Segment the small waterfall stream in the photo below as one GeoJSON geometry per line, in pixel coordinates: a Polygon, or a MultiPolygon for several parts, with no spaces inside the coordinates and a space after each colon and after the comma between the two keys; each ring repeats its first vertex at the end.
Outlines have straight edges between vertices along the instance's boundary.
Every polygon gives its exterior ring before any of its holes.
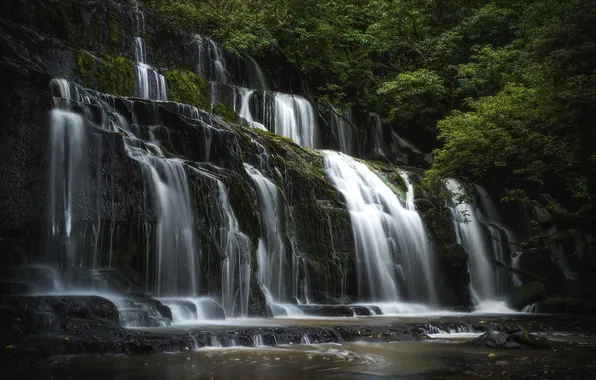
{"type": "MultiPolygon", "coordinates": [[[[509,243],[515,243],[515,238],[513,233],[503,226],[495,206],[488,194],[482,187],[476,187],[477,192],[480,197],[480,208],[474,203],[469,203],[460,199],[466,195],[463,185],[455,179],[449,179],[447,183],[447,189],[453,193],[453,200],[450,206],[458,243],[462,245],[468,254],[469,269],[471,280],[470,286],[473,298],[479,306],[493,304],[505,295],[510,289],[514,279],[513,275],[505,269],[498,266],[493,260],[501,262],[507,265],[511,263],[512,257],[509,243]]],[[[496,308],[505,307],[503,305],[496,308]]]]}
{"type": "Polygon", "coordinates": [[[401,199],[374,173],[364,164],[344,154],[329,151],[325,153],[326,173],[345,198],[351,218],[356,247],[360,300],[366,302],[374,301],[387,302],[397,302],[405,296],[411,299],[422,300],[432,303],[437,301],[436,288],[431,257],[432,251],[420,217],[414,208],[411,185],[409,184],[405,202],[401,199]]]}
{"type": "Polygon", "coordinates": [[[354,130],[352,125],[354,121],[353,113],[351,107],[342,112],[338,109],[332,106],[330,110],[331,129],[337,143],[339,151],[351,156],[355,156],[355,151],[354,130]]]}
{"type": "Polygon", "coordinates": [[[275,93],[275,116],[274,120],[275,126],[275,133],[290,138],[299,145],[316,148],[318,140],[317,135],[317,127],[315,114],[313,106],[305,99],[301,97],[279,93],[275,93]]]}
{"type": "Polygon", "coordinates": [[[248,314],[248,309],[250,285],[252,244],[248,236],[247,236],[240,231],[238,222],[230,205],[226,187],[221,181],[218,181],[220,212],[224,224],[220,232],[221,240],[221,245],[226,256],[222,264],[222,303],[227,316],[239,316],[246,317],[248,314]]]}
{"type": "Polygon", "coordinates": [[[145,18],[144,13],[140,10],[137,2],[135,0],[134,7],[137,22],[136,29],[137,35],[134,39],[136,65],[135,68],[137,80],[137,96],[144,99],[167,100],[166,82],[164,76],[160,74],[155,70],[150,67],[147,63],[147,50],[145,40],[140,36],[145,30],[145,18]],[[150,92],[153,84],[153,94],[150,92]],[[149,82],[151,77],[152,83],[149,82]]]}
{"type": "Polygon", "coordinates": [[[300,298],[299,295],[300,291],[298,282],[291,279],[298,279],[299,263],[300,259],[294,252],[294,243],[286,244],[286,227],[288,223],[282,194],[279,188],[259,170],[245,163],[245,168],[252,180],[257,193],[263,229],[257,253],[259,269],[258,273],[259,283],[263,286],[267,302],[274,316],[299,315],[304,314],[290,303],[300,298]]]}

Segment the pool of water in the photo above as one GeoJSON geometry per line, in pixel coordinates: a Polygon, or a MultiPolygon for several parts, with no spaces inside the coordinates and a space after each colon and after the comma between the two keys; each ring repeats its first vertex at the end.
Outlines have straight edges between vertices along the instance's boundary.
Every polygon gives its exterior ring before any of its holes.
{"type": "MultiPolygon", "coordinates": [[[[107,356],[67,357],[55,358],[45,363],[41,369],[20,378],[51,378],[55,380],[204,380],[271,380],[275,379],[292,380],[345,379],[432,379],[463,371],[471,362],[490,360],[489,356],[494,350],[475,348],[469,345],[461,344],[462,340],[470,339],[469,335],[456,336],[450,335],[431,342],[406,342],[380,343],[358,342],[341,344],[295,345],[242,348],[238,347],[220,348],[204,348],[193,352],[131,356],[107,356]]],[[[533,355],[532,351],[524,350],[523,355],[533,355]]],[[[543,351],[535,354],[545,355],[550,353],[543,351]]],[[[510,351],[507,355],[523,353],[510,351]]]]}

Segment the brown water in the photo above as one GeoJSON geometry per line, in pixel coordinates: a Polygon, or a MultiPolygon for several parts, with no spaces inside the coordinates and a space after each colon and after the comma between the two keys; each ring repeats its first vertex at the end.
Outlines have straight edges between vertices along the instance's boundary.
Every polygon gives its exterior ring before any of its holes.
{"type": "MultiPolygon", "coordinates": [[[[431,379],[461,371],[473,361],[486,361],[494,350],[480,349],[456,343],[450,339],[436,342],[366,343],[362,342],[339,344],[304,345],[244,348],[206,348],[194,352],[131,357],[119,356],[62,358],[47,364],[41,372],[36,372],[37,378],[101,380],[269,380],[277,379],[292,380],[337,379],[431,379]]],[[[531,351],[524,350],[523,355],[533,355],[531,351]]]]}

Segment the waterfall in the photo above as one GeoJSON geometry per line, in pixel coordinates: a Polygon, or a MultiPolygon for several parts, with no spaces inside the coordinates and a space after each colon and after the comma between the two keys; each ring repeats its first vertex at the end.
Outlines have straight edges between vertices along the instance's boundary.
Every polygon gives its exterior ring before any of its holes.
{"type": "Polygon", "coordinates": [[[277,186],[257,169],[245,163],[246,169],[254,184],[257,193],[263,230],[257,253],[259,269],[258,275],[259,281],[263,288],[269,305],[274,315],[279,308],[284,310],[283,315],[302,314],[301,312],[296,312],[288,303],[299,298],[299,283],[291,280],[298,278],[299,258],[295,253],[293,244],[287,246],[285,242],[285,229],[288,222],[285,213],[284,202],[281,192],[277,186]],[[291,254],[291,260],[288,259],[291,254]]]}
{"type": "Polygon", "coordinates": [[[298,144],[312,148],[316,147],[317,141],[317,131],[316,118],[313,106],[305,99],[301,97],[287,94],[275,93],[275,115],[274,119],[275,127],[275,133],[289,138],[298,144]]]}
{"type": "Polygon", "coordinates": [[[249,62],[246,68],[247,84],[248,85],[253,88],[262,90],[266,90],[269,88],[266,77],[260,65],[256,62],[254,58],[249,55],[246,55],[244,60],[249,62]]]}
{"type": "MultiPolygon", "coordinates": [[[[56,194],[54,189],[71,188],[73,179],[77,174],[74,170],[75,166],[68,166],[68,175],[64,175],[64,152],[68,152],[70,162],[78,163],[82,161],[83,151],[87,145],[84,140],[84,121],[81,115],[72,112],[63,106],[75,101],[86,106],[98,106],[102,111],[102,122],[100,127],[108,131],[120,133],[123,137],[124,144],[127,155],[140,164],[144,180],[150,195],[157,217],[155,234],[155,295],[160,296],[197,296],[199,278],[193,217],[184,162],[176,159],[167,159],[155,141],[145,141],[138,138],[135,134],[138,128],[129,126],[125,119],[103,100],[97,99],[62,79],[53,79],[52,90],[58,106],[52,112],[52,168],[50,173],[52,186],[51,193],[51,213],[57,215],[66,215],[66,234],[70,233],[72,214],[72,190],[56,194]]],[[[61,232],[61,227],[57,226],[56,230],[61,232]]],[[[109,97],[104,98],[109,101],[109,97]]]]}
{"type": "Polygon", "coordinates": [[[240,58],[237,58],[228,54],[214,41],[206,36],[195,35],[194,42],[197,57],[196,72],[208,80],[217,83],[235,85],[261,90],[266,90],[269,88],[267,79],[262,69],[252,56],[246,55],[240,58]]]}
{"type": "Polygon", "coordinates": [[[460,198],[465,195],[461,182],[451,178],[447,183],[447,189],[453,193],[453,200],[450,206],[458,241],[469,255],[469,268],[471,280],[471,289],[472,295],[477,303],[493,301],[504,295],[509,289],[513,280],[512,274],[503,268],[497,267],[493,260],[497,260],[505,264],[510,262],[511,256],[508,242],[515,242],[513,234],[501,224],[500,217],[492,201],[484,189],[478,186],[477,191],[481,198],[480,208],[473,203],[461,202],[460,198]]]}
{"type": "Polygon", "coordinates": [[[413,190],[406,177],[402,175],[407,184],[407,193],[404,200],[391,190],[387,184],[364,164],[344,154],[329,151],[325,153],[326,173],[345,199],[351,218],[354,237],[358,275],[359,296],[361,301],[397,302],[404,296],[410,299],[423,300],[433,302],[437,301],[432,254],[430,243],[421,219],[414,206],[413,199],[413,190]]]}
{"type": "Polygon", "coordinates": [[[147,63],[147,50],[145,41],[139,35],[145,31],[145,20],[144,13],[140,10],[137,2],[135,1],[134,6],[134,10],[136,17],[136,27],[137,37],[134,38],[135,56],[136,62],[135,69],[137,80],[137,96],[138,96],[144,99],[151,99],[150,86],[150,72],[152,73],[153,81],[155,88],[154,95],[155,93],[154,99],[165,101],[167,100],[167,94],[165,78],[155,70],[150,67],[147,63]]]}
{"type": "MultiPolygon", "coordinates": [[[[492,199],[488,193],[483,187],[476,185],[476,193],[478,194],[482,220],[491,235],[491,247],[494,257],[500,262],[506,264],[510,263],[512,267],[517,267],[518,263],[516,259],[522,253],[519,251],[515,251],[517,239],[512,231],[506,227],[492,199]]],[[[518,275],[514,274],[504,268],[496,267],[497,284],[498,294],[504,294],[510,290],[511,283],[518,285],[522,282],[518,275]]]]}
{"type": "Polygon", "coordinates": [[[239,99],[234,101],[234,110],[239,116],[243,118],[254,128],[260,129],[266,131],[268,129],[261,123],[254,121],[250,109],[250,101],[255,90],[242,87],[235,87],[235,97],[239,99]]]}
{"type": "Polygon", "coordinates": [[[383,133],[383,125],[381,119],[379,115],[375,113],[369,115],[372,119],[373,137],[373,153],[377,155],[385,155],[385,143],[383,133]]]}
{"type": "MultiPolygon", "coordinates": [[[[75,266],[75,254],[69,240],[72,236],[73,222],[73,204],[78,194],[76,182],[85,171],[85,155],[87,146],[83,118],[79,115],[64,109],[53,109],[50,115],[50,149],[51,153],[50,162],[50,218],[52,235],[58,240],[62,240],[65,244],[62,248],[65,252],[64,265],[75,266]]],[[[57,84],[61,82],[53,82],[57,84]]]]}
{"type": "Polygon", "coordinates": [[[355,148],[353,124],[353,113],[350,107],[343,112],[331,106],[330,115],[331,129],[336,141],[338,150],[348,155],[355,156],[355,148]]]}
{"type": "Polygon", "coordinates": [[[197,48],[198,62],[196,66],[196,72],[205,78],[212,81],[225,84],[228,83],[228,74],[226,70],[226,63],[223,56],[223,50],[212,40],[203,36],[195,35],[194,42],[197,48]]]}
{"type": "Polygon", "coordinates": [[[198,266],[196,262],[197,255],[192,212],[186,173],[182,162],[177,160],[140,155],[134,159],[146,163],[143,167],[146,181],[150,184],[154,204],[157,208],[158,220],[156,228],[157,239],[156,243],[157,257],[156,270],[157,296],[192,296],[198,294],[198,266]]]}
{"type": "Polygon", "coordinates": [[[221,245],[226,256],[222,264],[222,300],[224,309],[227,317],[240,315],[244,317],[248,315],[248,306],[250,286],[251,260],[252,245],[250,239],[240,231],[239,224],[231,207],[225,185],[218,180],[219,197],[221,216],[223,224],[220,234],[221,245]]]}

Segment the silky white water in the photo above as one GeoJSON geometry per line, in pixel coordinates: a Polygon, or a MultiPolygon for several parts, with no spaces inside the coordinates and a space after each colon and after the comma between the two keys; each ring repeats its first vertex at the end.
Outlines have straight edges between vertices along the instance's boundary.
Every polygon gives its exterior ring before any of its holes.
{"type": "Polygon", "coordinates": [[[513,234],[501,225],[500,218],[486,191],[482,187],[478,190],[486,215],[472,203],[460,200],[465,194],[462,184],[453,178],[447,181],[447,189],[453,193],[453,200],[450,205],[454,225],[458,241],[468,254],[468,262],[471,281],[470,286],[473,298],[481,309],[489,304],[492,311],[505,310],[506,306],[496,304],[498,298],[503,296],[510,288],[513,278],[512,274],[504,269],[497,266],[493,260],[497,260],[507,265],[511,260],[508,242],[514,240],[513,234]]]}
{"type": "Polygon", "coordinates": [[[313,106],[305,99],[301,97],[282,93],[275,93],[275,116],[274,120],[275,126],[275,133],[289,138],[300,145],[315,148],[317,143],[317,127],[316,118],[313,106]]]}
{"type": "Polygon", "coordinates": [[[62,249],[66,251],[66,260],[65,264],[71,266],[75,265],[75,259],[73,249],[68,239],[72,237],[74,206],[78,192],[77,181],[85,170],[85,158],[86,138],[83,119],[80,115],[61,109],[53,109],[50,114],[50,145],[51,149],[50,166],[50,187],[49,191],[51,232],[58,239],[63,241],[62,249]]]}
{"type": "Polygon", "coordinates": [[[251,253],[253,249],[249,237],[242,233],[235,215],[230,204],[226,187],[220,180],[217,183],[219,191],[219,202],[221,215],[222,225],[220,233],[220,243],[224,252],[226,257],[222,263],[222,299],[223,307],[227,317],[237,316],[244,317],[248,316],[248,308],[250,287],[251,261],[251,253]]]}
{"type": "Polygon", "coordinates": [[[338,150],[346,154],[354,156],[355,154],[354,129],[352,125],[353,123],[353,113],[350,107],[344,111],[331,107],[330,112],[331,129],[337,143],[338,150]]]}
{"type": "Polygon", "coordinates": [[[358,275],[359,301],[368,302],[395,302],[403,298],[421,300],[431,303],[437,302],[432,249],[421,219],[414,206],[412,187],[408,184],[407,193],[401,198],[377,175],[361,162],[341,153],[327,151],[325,155],[325,171],[345,199],[351,218],[354,237],[358,275]]]}
{"type": "Polygon", "coordinates": [[[146,44],[143,38],[138,36],[145,32],[145,17],[135,0],[134,7],[134,11],[136,15],[136,29],[137,37],[134,38],[135,55],[136,63],[135,68],[137,83],[137,96],[144,99],[167,100],[166,82],[164,76],[160,74],[155,70],[150,67],[147,63],[147,51],[146,44]],[[155,88],[153,98],[150,89],[151,91],[150,77],[155,88]]]}
{"type": "MultiPolygon", "coordinates": [[[[141,164],[143,176],[157,219],[153,235],[154,245],[152,255],[154,259],[153,275],[155,280],[154,294],[159,297],[170,296],[198,296],[199,269],[194,232],[194,225],[188,187],[188,182],[183,162],[176,159],[166,159],[157,142],[141,140],[135,136],[136,127],[131,127],[121,115],[114,112],[110,118],[106,109],[110,107],[107,103],[99,102],[84,93],[80,93],[78,88],[61,79],[54,79],[52,83],[52,88],[58,103],[68,104],[72,101],[91,104],[91,100],[103,109],[103,121],[100,127],[112,132],[117,132],[122,135],[127,154],[141,164]]],[[[51,150],[56,159],[50,174],[53,189],[71,188],[75,176],[74,169],[67,169],[72,173],[67,176],[61,173],[63,169],[64,152],[68,152],[74,166],[83,163],[83,153],[87,146],[84,139],[86,133],[83,117],[62,108],[52,110],[52,135],[51,150]]],[[[57,223],[56,231],[61,234],[69,234],[72,216],[72,190],[67,190],[62,197],[58,193],[51,199],[51,214],[66,215],[64,223],[57,223]],[[61,197],[67,202],[60,202],[61,197]]],[[[151,275],[147,269],[147,276],[151,275]]]]}
{"type": "Polygon", "coordinates": [[[223,51],[214,41],[209,38],[197,35],[196,34],[194,41],[197,49],[198,61],[196,66],[196,70],[198,74],[212,81],[225,84],[228,83],[228,74],[226,68],[226,63],[223,56],[223,51]]]}
{"type": "Polygon", "coordinates": [[[234,110],[240,117],[245,119],[253,128],[261,129],[262,130],[267,131],[267,128],[261,123],[254,121],[250,108],[250,101],[255,90],[242,87],[235,87],[235,97],[237,98],[234,102],[234,110]]]}

